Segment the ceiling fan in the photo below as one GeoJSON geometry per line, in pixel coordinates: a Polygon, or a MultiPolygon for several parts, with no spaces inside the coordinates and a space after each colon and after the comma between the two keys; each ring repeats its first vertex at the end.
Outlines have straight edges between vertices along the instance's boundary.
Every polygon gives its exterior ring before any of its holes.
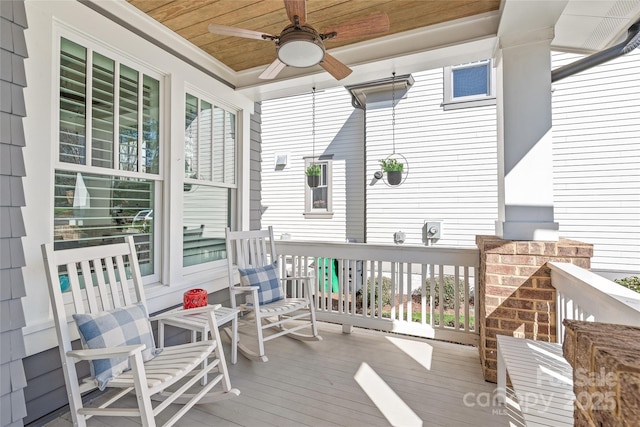
{"type": "Polygon", "coordinates": [[[381,12],[332,27],[324,33],[320,33],[310,25],[306,23],[306,0],[284,0],[284,6],[291,24],[285,27],[277,36],[256,31],[215,24],[209,24],[208,29],[211,33],[223,35],[271,41],[275,41],[277,57],[258,78],[263,79],[273,79],[287,66],[302,68],[310,67],[319,64],[336,79],[340,80],[348,76],[352,70],[327,52],[324,45],[324,40],[346,40],[366,36],[386,33],[389,29],[389,19],[385,12],[381,12]]]}

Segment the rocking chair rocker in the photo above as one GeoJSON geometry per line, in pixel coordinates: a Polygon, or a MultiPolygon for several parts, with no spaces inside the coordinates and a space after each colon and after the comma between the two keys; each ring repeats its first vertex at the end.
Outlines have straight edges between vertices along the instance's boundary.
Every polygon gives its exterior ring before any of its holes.
{"type": "Polygon", "coordinates": [[[165,427],[171,426],[196,403],[207,403],[239,395],[239,390],[231,388],[228,372],[212,306],[180,311],[149,318],[133,236],[127,236],[124,243],[53,251],[53,244],[43,244],[42,249],[71,414],[75,426],[86,426],[86,420],[92,416],[111,416],[140,417],[142,426],[156,426],[156,416],[173,403],[184,405],[164,423],[165,427]],[[208,312],[212,339],[188,344],[156,349],[151,331],[150,321],[171,316],[187,316],[208,312]],[[99,407],[84,407],[81,394],[96,389],[114,388],[121,389],[99,407]],[[138,408],[110,406],[134,389],[138,408]],[[79,379],[75,363],[83,360],[90,361],[92,377],[79,379]],[[69,325],[71,313],[75,319],[84,349],[73,350],[71,344],[77,335],[69,325]],[[68,282],[70,291],[63,294],[60,284],[68,282]],[[218,384],[222,385],[222,391],[211,391],[218,384]]]}

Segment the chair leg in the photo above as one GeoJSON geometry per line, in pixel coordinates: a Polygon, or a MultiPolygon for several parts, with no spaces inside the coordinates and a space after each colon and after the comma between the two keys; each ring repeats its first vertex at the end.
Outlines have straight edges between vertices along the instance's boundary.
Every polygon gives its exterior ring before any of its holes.
{"type": "Polygon", "coordinates": [[[164,339],[165,327],[164,322],[160,320],[159,322],[158,320],[158,347],[160,348],[164,348],[164,339]]]}
{"type": "Polygon", "coordinates": [[[258,307],[255,311],[255,318],[257,330],[258,350],[258,356],[262,359],[265,355],[263,335],[262,324],[262,320],[261,316],[259,312],[259,308],[258,307]]]}
{"type": "Polygon", "coordinates": [[[313,300],[309,305],[310,317],[312,330],[312,334],[314,337],[318,337],[319,335],[317,326],[316,319],[315,309],[313,305],[313,300]]]}
{"type": "Polygon", "coordinates": [[[141,424],[146,427],[155,427],[155,418],[146,380],[142,375],[144,371],[144,367],[142,358],[142,354],[138,352],[130,359],[135,387],[135,393],[141,419],[141,424]]]}
{"type": "Polygon", "coordinates": [[[231,344],[232,348],[231,349],[231,364],[237,364],[238,338],[238,321],[237,314],[232,321],[231,332],[232,330],[231,344]]]}
{"type": "Polygon", "coordinates": [[[311,276],[306,280],[307,290],[308,307],[310,314],[310,318],[312,330],[312,335],[315,337],[319,337],[316,320],[315,305],[315,301],[313,297],[314,296],[316,287],[312,286],[312,283],[315,283],[315,276],[311,276]]]}
{"type": "MultiPolygon", "coordinates": [[[[226,363],[224,352],[220,335],[217,325],[213,324],[210,333],[212,337],[216,342],[216,348],[214,353],[219,361],[218,366],[219,373],[223,375],[222,382],[222,387],[224,392],[229,392],[231,389],[231,385],[229,377],[228,369],[226,363]]],[[[210,316],[213,318],[214,314],[210,312],[210,316]]]]}

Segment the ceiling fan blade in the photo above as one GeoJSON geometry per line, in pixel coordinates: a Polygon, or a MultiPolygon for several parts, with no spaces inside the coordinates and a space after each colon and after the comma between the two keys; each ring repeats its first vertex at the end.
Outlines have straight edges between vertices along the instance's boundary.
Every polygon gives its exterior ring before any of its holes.
{"type": "Polygon", "coordinates": [[[338,25],[326,30],[324,34],[328,34],[335,32],[337,35],[329,40],[339,40],[341,41],[360,37],[385,33],[389,31],[389,19],[386,13],[380,12],[375,14],[338,25]]]}
{"type": "Polygon", "coordinates": [[[306,9],[306,0],[284,0],[285,7],[288,17],[292,24],[296,23],[294,19],[295,16],[298,16],[300,26],[301,25],[305,24],[307,16],[306,9]]]}
{"type": "Polygon", "coordinates": [[[286,64],[282,62],[277,58],[259,75],[259,79],[272,79],[276,77],[282,69],[286,68],[286,64]]]}
{"type": "Polygon", "coordinates": [[[323,68],[333,76],[336,80],[340,80],[346,77],[353,72],[352,70],[344,64],[328,53],[325,53],[324,59],[320,64],[323,68]]]}
{"type": "Polygon", "coordinates": [[[264,33],[256,31],[221,25],[215,24],[208,24],[208,31],[214,34],[254,39],[265,40],[271,40],[274,36],[264,33]]]}

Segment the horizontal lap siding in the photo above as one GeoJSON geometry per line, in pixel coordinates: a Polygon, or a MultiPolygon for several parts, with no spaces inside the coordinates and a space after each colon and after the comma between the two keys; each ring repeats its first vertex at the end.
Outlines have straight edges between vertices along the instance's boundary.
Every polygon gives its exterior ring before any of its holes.
{"type": "MultiPolygon", "coordinates": [[[[404,231],[407,244],[422,244],[422,227],[426,220],[443,220],[443,233],[438,245],[475,247],[475,234],[493,234],[497,210],[497,179],[496,114],[494,106],[445,111],[441,106],[443,99],[443,70],[437,69],[414,74],[415,82],[408,92],[406,98],[399,101],[395,110],[395,151],[407,159],[409,166],[408,176],[401,186],[393,188],[380,181],[367,189],[367,235],[369,243],[393,243],[393,232],[404,231]]],[[[367,110],[367,180],[380,168],[378,161],[392,154],[392,112],[391,107],[367,110]]]]}
{"type": "Polygon", "coordinates": [[[362,160],[364,137],[364,113],[351,105],[351,97],[343,87],[316,92],[315,137],[315,155],[333,155],[333,217],[328,219],[310,219],[304,217],[305,191],[309,191],[304,173],[304,157],[311,157],[314,153],[312,141],[312,93],[262,102],[262,211],[262,228],[273,225],[276,238],[287,232],[293,239],[312,240],[344,241],[347,236],[362,241],[363,235],[364,214],[363,165],[362,160]],[[275,169],[275,158],[276,154],[289,154],[288,164],[282,169],[275,169]]]}
{"type": "MultiPolygon", "coordinates": [[[[554,191],[555,219],[560,223],[560,235],[594,244],[593,270],[605,270],[640,271],[640,84],[638,78],[640,70],[640,51],[636,50],[629,54],[553,84],[553,121],[554,191]]],[[[581,56],[556,53],[553,57],[555,66],[577,60],[581,56]]]]}
{"type": "MultiPolygon", "coordinates": [[[[392,243],[394,231],[404,231],[407,244],[421,244],[422,226],[426,220],[443,220],[443,236],[437,244],[474,247],[476,234],[495,234],[495,221],[498,215],[496,107],[492,106],[445,111],[441,107],[443,96],[443,71],[439,69],[414,74],[415,83],[396,107],[395,149],[409,161],[409,175],[401,186],[391,189],[382,180],[371,185],[374,172],[380,169],[378,161],[392,154],[391,108],[371,108],[366,113],[366,174],[353,171],[357,183],[347,191],[342,159],[334,164],[334,216],[332,220],[308,220],[302,216],[304,200],[303,156],[311,154],[311,94],[269,101],[263,105],[263,152],[264,224],[274,225],[278,235],[289,231],[294,239],[343,241],[354,222],[364,224],[364,216],[354,209],[347,215],[346,201],[363,203],[365,191],[360,180],[363,175],[366,187],[367,241],[371,243],[392,243]],[[273,157],[277,153],[290,153],[289,165],[282,171],[274,171],[273,157]]],[[[553,124],[554,210],[561,236],[595,244],[592,268],[599,270],[640,271],[640,148],[640,50],[553,84],[553,124]]],[[[362,113],[352,107],[346,90],[339,88],[317,94],[316,154],[322,153],[336,134],[345,134],[354,145],[333,151],[356,165],[361,157],[363,136],[357,126],[344,126],[352,114],[362,113]]],[[[553,53],[553,68],[578,60],[578,55],[553,53]]]]}

